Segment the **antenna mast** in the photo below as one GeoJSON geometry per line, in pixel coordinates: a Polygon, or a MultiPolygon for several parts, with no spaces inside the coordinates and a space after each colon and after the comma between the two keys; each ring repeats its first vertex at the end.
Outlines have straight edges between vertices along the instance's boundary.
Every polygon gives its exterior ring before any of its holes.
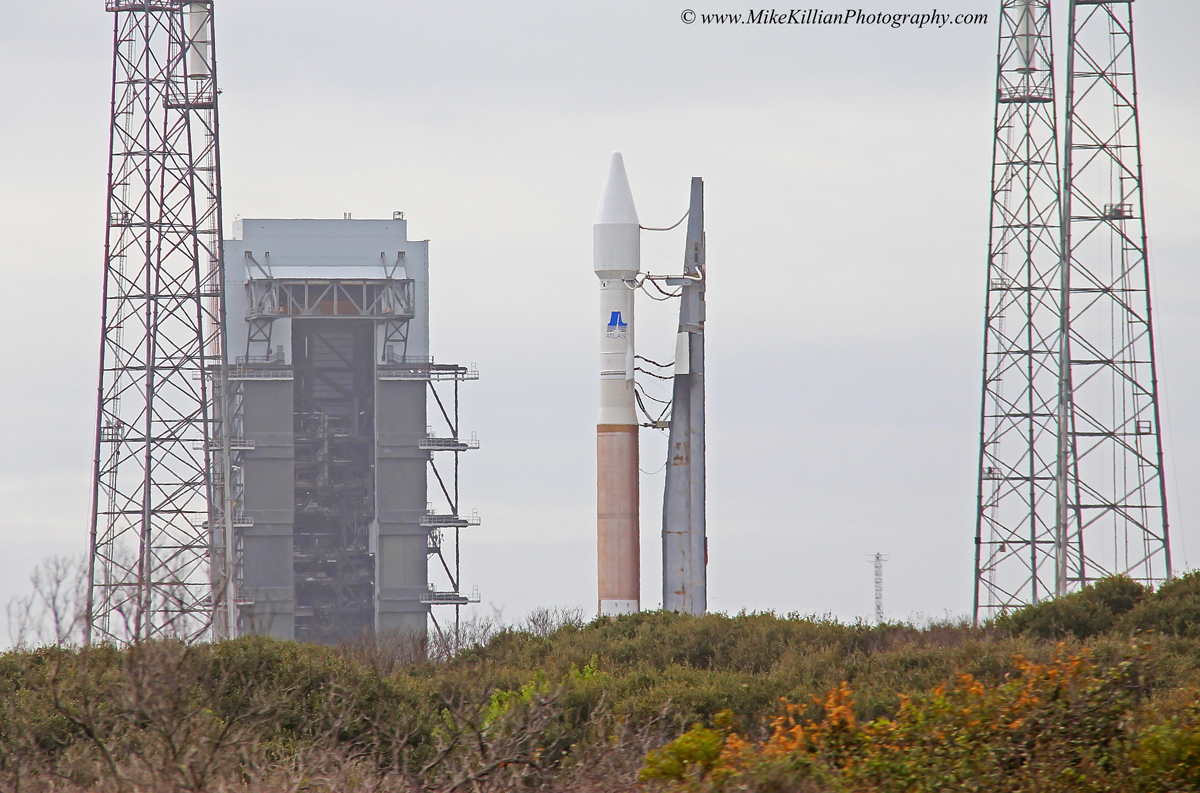
{"type": "Polygon", "coordinates": [[[883,565],[889,558],[881,553],[876,553],[873,558],[874,572],[875,598],[875,618],[877,624],[884,622],[883,603],[883,565]]]}

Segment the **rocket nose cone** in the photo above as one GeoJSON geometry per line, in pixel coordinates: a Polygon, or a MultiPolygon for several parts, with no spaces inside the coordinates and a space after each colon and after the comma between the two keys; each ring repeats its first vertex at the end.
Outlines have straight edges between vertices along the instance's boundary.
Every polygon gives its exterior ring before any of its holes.
{"type": "Polygon", "coordinates": [[[594,224],[639,224],[621,153],[613,151],[612,157],[605,187],[594,224]]]}

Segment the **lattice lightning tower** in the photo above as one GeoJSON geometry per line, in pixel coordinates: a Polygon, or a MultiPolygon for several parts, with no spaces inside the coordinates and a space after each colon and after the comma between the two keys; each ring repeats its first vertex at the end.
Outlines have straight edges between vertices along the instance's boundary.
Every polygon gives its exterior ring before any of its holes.
{"type": "Polygon", "coordinates": [[[1070,9],[1065,120],[1063,207],[1063,248],[1068,253],[1069,379],[1072,409],[1067,435],[1072,465],[1066,503],[1069,521],[1062,574],[1072,587],[1121,573],[1150,586],[1172,576],[1149,284],[1131,2],[1072,2],[1070,9]]]}
{"type": "Polygon", "coordinates": [[[1146,251],[1131,2],[1070,0],[1063,170],[1058,187],[1049,0],[1003,0],[1002,8],[988,297],[976,567],[975,619],[1060,594],[1117,573],[1153,586],[1171,576],[1171,568],[1146,251]]]}
{"type": "Polygon", "coordinates": [[[976,542],[975,616],[1050,596],[1060,589],[1055,563],[1061,520],[1058,507],[1064,485],[1059,439],[1065,418],[1062,394],[1062,286],[1058,152],[1049,0],[1003,0],[1001,9],[985,333],[983,400],[976,542]]]}
{"type": "Polygon", "coordinates": [[[108,204],[87,618],[87,641],[133,641],[169,636],[192,640],[223,631],[223,593],[229,589],[224,563],[229,514],[222,497],[229,470],[220,426],[213,421],[212,390],[223,378],[220,181],[212,2],[106,0],[115,20],[108,204]]]}

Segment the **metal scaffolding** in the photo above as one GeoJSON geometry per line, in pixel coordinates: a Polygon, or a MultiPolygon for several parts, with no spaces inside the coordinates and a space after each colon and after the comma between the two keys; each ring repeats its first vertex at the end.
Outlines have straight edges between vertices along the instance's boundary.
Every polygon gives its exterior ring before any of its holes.
{"type": "Polygon", "coordinates": [[[101,343],[90,546],[86,641],[136,641],[165,636],[193,640],[210,635],[216,614],[218,633],[227,610],[223,595],[230,590],[224,549],[233,527],[224,489],[230,471],[222,429],[213,421],[211,382],[204,374],[215,366],[215,383],[224,381],[220,194],[217,101],[212,0],[138,2],[108,1],[105,6],[114,16],[113,83],[101,343]]]}
{"type": "Polygon", "coordinates": [[[1049,0],[1005,0],[1001,5],[986,311],[981,437],[977,499],[975,615],[1037,601],[1056,592],[1054,552],[1059,521],[1061,392],[1062,300],[1058,150],[1049,0]]]}
{"type": "Polygon", "coordinates": [[[462,590],[460,539],[461,529],[481,524],[478,514],[466,515],[460,514],[459,485],[460,453],[479,448],[479,441],[473,433],[469,439],[461,437],[459,407],[459,386],[461,382],[478,380],[478,371],[473,364],[470,368],[455,364],[437,364],[431,362],[427,370],[429,389],[448,434],[445,438],[437,436],[431,426],[418,446],[429,453],[429,466],[449,511],[441,514],[430,507],[420,524],[429,528],[428,554],[437,558],[449,584],[449,590],[439,590],[432,585],[421,601],[429,605],[454,605],[454,636],[448,638],[431,610],[430,617],[442,640],[457,650],[461,645],[460,622],[462,606],[481,601],[478,589],[466,594],[462,590]],[[450,452],[453,456],[452,470],[444,476],[437,464],[434,452],[450,452]],[[453,528],[453,569],[446,559],[443,532],[453,528]],[[450,395],[440,391],[437,382],[452,382],[450,395]]]}

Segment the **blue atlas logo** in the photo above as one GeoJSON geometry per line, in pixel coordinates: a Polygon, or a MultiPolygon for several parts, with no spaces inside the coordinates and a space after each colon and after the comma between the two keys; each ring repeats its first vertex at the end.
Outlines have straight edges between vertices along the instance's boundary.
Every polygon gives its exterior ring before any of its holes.
{"type": "Polygon", "coordinates": [[[622,320],[621,311],[612,311],[607,328],[607,338],[621,338],[625,336],[627,331],[627,323],[622,320]]]}

